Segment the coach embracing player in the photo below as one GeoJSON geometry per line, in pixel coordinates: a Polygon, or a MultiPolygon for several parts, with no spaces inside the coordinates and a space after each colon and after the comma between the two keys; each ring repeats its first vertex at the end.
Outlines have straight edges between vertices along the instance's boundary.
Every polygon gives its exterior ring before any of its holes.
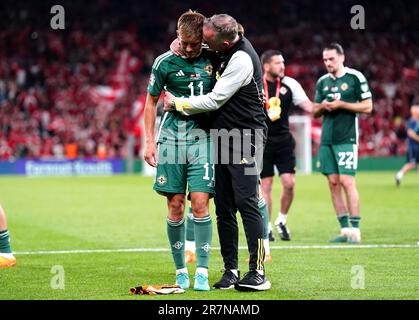
{"type": "Polygon", "coordinates": [[[257,54],[248,40],[239,33],[237,21],[229,15],[220,14],[204,20],[203,37],[209,48],[218,53],[222,63],[216,71],[217,83],[209,94],[187,98],[175,98],[171,94],[166,94],[165,101],[165,110],[175,110],[185,115],[191,115],[203,112],[213,112],[212,128],[220,132],[224,129],[230,133],[235,132],[236,136],[224,143],[218,139],[212,140],[217,151],[227,149],[228,156],[228,163],[220,163],[221,153],[215,166],[215,199],[218,230],[222,255],[224,260],[225,271],[220,281],[214,284],[215,288],[224,289],[235,288],[242,291],[251,290],[259,291],[269,289],[271,285],[265,276],[264,259],[265,253],[263,243],[263,221],[258,208],[259,196],[258,187],[259,173],[257,160],[258,151],[261,155],[267,129],[265,122],[266,118],[263,107],[262,76],[261,65],[257,54]],[[240,281],[238,269],[238,227],[236,215],[237,210],[241,212],[250,256],[249,271],[240,281]],[[249,141],[247,147],[254,143],[252,155],[244,154],[240,147],[239,162],[234,161],[237,156],[237,139],[242,144],[245,140],[249,141]],[[249,169],[254,169],[253,174],[249,174],[249,169]],[[258,134],[263,136],[258,140],[258,134]]]}

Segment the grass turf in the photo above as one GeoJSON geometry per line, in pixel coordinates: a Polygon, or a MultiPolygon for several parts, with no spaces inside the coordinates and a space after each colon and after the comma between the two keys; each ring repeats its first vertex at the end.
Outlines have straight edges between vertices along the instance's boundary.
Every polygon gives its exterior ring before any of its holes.
{"type": "MultiPolygon", "coordinates": [[[[146,300],[169,299],[195,300],[312,299],[419,299],[419,279],[417,275],[419,252],[419,248],[299,249],[272,249],[273,261],[265,266],[273,289],[262,293],[242,293],[234,291],[187,292],[181,295],[159,296],[133,296],[128,293],[129,287],[140,284],[174,283],[173,263],[169,252],[88,253],[45,255],[17,254],[18,264],[14,269],[0,269],[0,299],[123,299],[146,300]],[[51,289],[51,268],[57,265],[63,266],[65,273],[65,290],[51,289]],[[352,289],[353,274],[352,267],[356,265],[363,266],[365,273],[365,290],[352,289]]],[[[136,176],[112,177],[33,178],[5,177],[0,178],[0,200],[8,217],[14,252],[135,248],[168,248],[165,223],[166,207],[165,200],[152,191],[152,179],[136,176]]],[[[418,174],[408,174],[399,189],[394,186],[393,173],[360,173],[357,178],[361,201],[363,244],[416,244],[419,240],[419,207],[417,198],[419,183],[418,174]]],[[[297,177],[296,198],[291,210],[288,223],[294,239],[288,243],[277,241],[272,246],[297,245],[323,245],[338,232],[338,225],[335,219],[325,178],[318,174],[297,177]]],[[[219,250],[214,249],[210,261],[210,283],[217,281],[221,275],[222,261],[219,250]]],[[[276,178],[274,193],[274,213],[278,211],[280,186],[276,178]]],[[[240,250],[240,270],[246,271],[246,250],[240,250]]],[[[217,232],[214,228],[213,247],[219,247],[217,232]]],[[[245,246],[244,235],[241,231],[241,246],[245,246]]],[[[192,275],[195,267],[189,266],[192,275]]]]}

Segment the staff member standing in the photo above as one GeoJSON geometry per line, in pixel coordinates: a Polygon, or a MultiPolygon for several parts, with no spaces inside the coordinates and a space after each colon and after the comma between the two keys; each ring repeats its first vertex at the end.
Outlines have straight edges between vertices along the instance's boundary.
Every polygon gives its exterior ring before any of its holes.
{"type": "MultiPolygon", "coordinates": [[[[287,216],[294,197],[296,160],[295,153],[295,142],[289,128],[289,114],[293,107],[297,106],[308,112],[312,112],[312,104],[302,87],[295,79],[285,76],[285,65],[283,56],[281,52],[277,50],[268,50],[262,54],[261,59],[264,73],[263,80],[265,95],[265,108],[268,116],[266,121],[268,128],[268,137],[263,159],[263,169],[261,173],[261,177],[262,187],[268,207],[269,215],[269,221],[271,221],[272,209],[272,190],[274,171],[274,166],[276,167],[281,178],[282,188],[282,193],[280,199],[280,211],[275,221],[275,225],[282,241],[286,241],[291,239],[289,230],[287,226],[287,216]]],[[[269,222],[269,233],[272,234],[271,224],[269,222]]],[[[273,236],[270,236],[270,241],[274,240],[273,236]]]]}
{"type": "MultiPolygon", "coordinates": [[[[220,154],[215,168],[215,199],[218,230],[222,255],[224,260],[225,271],[220,281],[214,284],[214,288],[225,289],[235,288],[242,291],[255,291],[268,290],[271,285],[265,275],[264,264],[263,223],[258,206],[259,197],[258,190],[259,170],[254,170],[253,174],[249,174],[248,169],[258,169],[257,154],[247,155],[240,151],[240,158],[238,163],[234,161],[238,151],[234,142],[240,137],[240,144],[247,140],[256,141],[258,134],[266,135],[265,113],[263,108],[262,73],[259,58],[249,41],[238,33],[238,25],[235,19],[225,14],[212,16],[204,21],[203,38],[209,48],[218,53],[221,60],[220,66],[216,71],[218,80],[213,89],[209,94],[186,98],[174,98],[171,94],[166,94],[165,101],[165,110],[175,110],[185,115],[213,111],[212,128],[217,129],[220,134],[223,129],[230,134],[235,131],[236,135],[233,139],[228,139],[227,146],[220,141],[218,136],[214,143],[217,150],[223,150],[227,147],[229,163],[220,163],[220,154]],[[241,212],[250,256],[249,271],[240,281],[238,269],[238,226],[236,216],[237,209],[241,212]]],[[[255,152],[263,150],[264,138],[259,145],[253,145],[255,152]]]]}

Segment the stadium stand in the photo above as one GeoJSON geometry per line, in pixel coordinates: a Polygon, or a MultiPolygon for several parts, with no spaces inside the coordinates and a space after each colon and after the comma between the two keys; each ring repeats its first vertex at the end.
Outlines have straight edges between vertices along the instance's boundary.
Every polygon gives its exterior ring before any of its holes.
{"type": "MultiPolygon", "coordinates": [[[[179,14],[189,8],[197,9],[205,15],[226,12],[234,16],[244,25],[247,35],[259,53],[270,48],[283,50],[287,65],[287,74],[298,79],[309,95],[313,98],[316,78],[325,73],[321,57],[322,46],[332,41],[338,41],[345,47],[348,65],[363,72],[369,81],[374,95],[374,111],[372,116],[360,116],[360,155],[388,156],[405,154],[406,148],[405,125],[410,106],[419,94],[419,29],[417,18],[419,9],[412,0],[384,4],[379,1],[342,1],[336,6],[329,2],[297,1],[281,1],[273,2],[259,1],[237,2],[232,11],[224,1],[216,0],[209,2],[187,1],[168,5],[161,1],[136,1],[132,0],[87,2],[81,1],[62,1],[66,14],[66,29],[54,31],[50,27],[52,1],[34,2],[3,0],[0,8],[0,160],[23,158],[104,158],[127,157],[127,135],[136,137],[136,155],[140,149],[142,107],[151,65],[155,56],[166,49],[175,35],[176,21],[179,14]],[[352,30],[350,26],[350,7],[355,4],[364,4],[367,13],[366,30],[352,30]]],[[[314,154],[319,138],[317,133],[321,123],[313,119],[314,154]]]]}

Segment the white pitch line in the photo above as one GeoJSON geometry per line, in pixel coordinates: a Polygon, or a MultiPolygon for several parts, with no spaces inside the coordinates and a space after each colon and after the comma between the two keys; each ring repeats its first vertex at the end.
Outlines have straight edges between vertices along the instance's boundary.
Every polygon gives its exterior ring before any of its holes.
{"type": "Polygon", "coordinates": [[[388,248],[419,248],[419,245],[408,245],[388,244],[366,245],[358,245],[354,244],[352,245],[304,245],[298,246],[300,245],[290,246],[271,246],[270,249],[355,249],[388,248]]]}
{"type": "MultiPolygon", "coordinates": [[[[130,249],[104,249],[82,250],[74,250],[52,251],[34,251],[18,252],[14,252],[15,255],[49,255],[70,254],[93,253],[114,253],[137,252],[167,252],[170,250],[167,248],[132,248],[130,249]]],[[[270,249],[277,250],[307,249],[364,249],[387,248],[419,248],[419,245],[408,245],[386,244],[379,244],[377,245],[306,245],[284,246],[271,246],[270,249]]],[[[247,247],[239,247],[240,250],[247,250],[247,247]]],[[[219,250],[220,248],[216,247],[212,247],[213,250],[219,250]]]]}

